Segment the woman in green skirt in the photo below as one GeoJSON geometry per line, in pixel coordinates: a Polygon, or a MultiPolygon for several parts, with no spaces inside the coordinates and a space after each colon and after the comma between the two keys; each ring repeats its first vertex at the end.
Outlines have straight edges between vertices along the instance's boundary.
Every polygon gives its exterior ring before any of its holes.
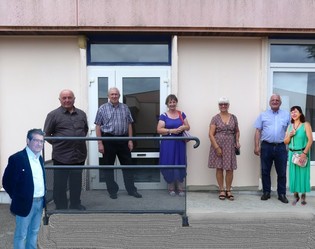
{"type": "Polygon", "coordinates": [[[306,204],[306,192],[310,192],[311,188],[310,183],[310,149],[313,142],[312,133],[312,129],[310,123],[305,121],[305,117],[300,106],[294,106],[290,108],[291,114],[291,125],[288,126],[285,138],[284,143],[289,145],[289,153],[288,157],[289,163],[289,184],[290,192],[294,194],[294,199],[291,205],[296,205],[300,199],[299,193],[301,193],[301,204],[304,205],[306,204]],[[295,155],[298,157],[294,163],[292,159],[295,155]]]}

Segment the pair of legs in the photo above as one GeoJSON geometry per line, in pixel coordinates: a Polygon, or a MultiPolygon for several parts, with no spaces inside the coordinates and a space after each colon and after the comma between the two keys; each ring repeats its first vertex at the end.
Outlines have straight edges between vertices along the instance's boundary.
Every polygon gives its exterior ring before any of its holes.
{"type": "MultiPolygon", "coordinates": [[[[70,201],[70,206],[75,207],[81,204],[80,198],[82,185],[82,170],[78,169],[73,170],[69,169],[55,169],[54,172],[54,177],[53,196],[56,207],[56,209],[68,209],[67,191],[68,181],[69,179],[70,201]]],[[[55,160],[53,162],[54,165],[65,165],[65,164],[55,160]]],[[[66,165],[84,165],[84,161],[79,163],[71,164],[66,165]]]]}
{"type": "Polygon", "coordinates": [[[234,200],[234,196],[231,193],[231,189],[233,178],[233,170],[226,170],[225,177],[225,181],[224,180],[224,170],[222,169],[217,168],[216,171],[216,178],[218,183],[219,189],[219,198],[223,201],[226,197],[231,200],[234,200]],[[224,181],[225,183],[226,188],[226,192],[224,189],[224,181]]]}
{"type": "Polygon", "coordinates": [[[285,195],[286,193],[286,179],[287,157],[287,152],[286,147],[284,143],[276,144],[271,144],[266,142],[262,142],[261,147],[261,170],[263,189],[264,194],[270,194],[271,190],[271,179],[270,174],[273,163],[275,164],[275,168],[277,173],[277,188],[278,196],[285,195]]]}
{"type": "MultiPolygon", "coordinates": [[[[295,206],[300,199],[299,194],[298,192],[294,192],[294,201],[292,202],[292,206],[293,205],[295,206]]],[[[303,193],[301,195],[301,203],[302,205],[306,205],[307,204],[306,199],[306,195],[307,194],[303,193]]]]}
{"type": "MultiPolygon", "coordinates": [[[[128,146],[128,141],[107,141],[103,140],[104,149],[105,153],[103,155],[104,165],[114,165],[116,157],[117,156],[121,165],[132,165],[131,153],[128,146]]],[[[137,190],[134,184],[134,169],[122,169],[123,174],[124,184],[128,194],[133,195],[137,190]]],[[[112,196],[117,194],[119,188],[118,184],[114,181],[114,169],[105,169],[105,180],[107,188],[108,193],[112,196]]]]}
{"type": "Polygon", "coordinates": [[[43,208],[43,198],[39,199],[34,199],[33,201],[31,210],[27,217],[23,217],[16,215],[16,224],[14,236],[14,249],[36,249],[37,247],[37,240],[38,234],[40,227],[43,208]]]}

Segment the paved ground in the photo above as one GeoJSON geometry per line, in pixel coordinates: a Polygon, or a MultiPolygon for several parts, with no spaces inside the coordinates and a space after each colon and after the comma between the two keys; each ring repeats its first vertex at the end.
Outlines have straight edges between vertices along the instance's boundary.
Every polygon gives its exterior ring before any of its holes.
{"type": "MultiPolygon", "coordinates": [[[[267,201],[261,201],[258,192],[234,192],[236,198],[233,202],[228,200],[220,201],[215,192],[189,192],[187,198],[187,208],[189,220],[189,227],[183,227],[181,215],[174,214],[51,214],[48,225],[42,226],[39,236],[39,248],[78,249],[129,248],[133,249],[156,248],[192,248],[196,249],[207,248],[267,248],[278,249],[315,248],[315,197],[313,193],[307,198],[308,204],[304,207],[299,203],[295,206],[278,201],[276,195],[267,201]]],[[[0,249],[11,249],[14,225],[14,218],[9,214],[8,205],[0,205],[0,249]]],[[[293,196],[288,196],[291,202],[293,196]]]]}

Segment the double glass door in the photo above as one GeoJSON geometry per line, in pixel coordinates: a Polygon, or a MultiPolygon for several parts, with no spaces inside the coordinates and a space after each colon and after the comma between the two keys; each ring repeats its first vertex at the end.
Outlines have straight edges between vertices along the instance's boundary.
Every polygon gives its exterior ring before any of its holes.
{"type": "MultiPolygon", "coordinates": [[[[134,136],[145,137],[152,137],[159,136],[156,132],[156,127],[160,113],[164,112],[166,107],[164,103],[168,93],[169,85],[169,67],[100,67],[92,66],[88,68],[89,90],[89,118],[90,136],[96,136],[94,121],[98,107],[108,101],[107,94],[109,88],[116,87],[121,91],[120,101],[128,105],[132,114],[134,121],[133,130],[134,136]]],[[[159,140],[134,140],[134,149],[132,152],[133,165],[155,165],[159,164],[159,140]]],[[[140,169],[135,171],[135,183],[138,189],[160,189],[165,188],[166,184],[161,176],[159,169],[140,169]]],[[[107,187],[104,180],[104,171],[100,170],[92,170],[90,176],[90,185],[92,189],[103,189],[107,187]]],[[[89,165],[98,165],[102,164],[102,154],[98,153],[97,141],[89,141],[89,165]]],[[[124,188],[123,180],[121,170],[115,170],[115,177],[120,189],[124,188]]],[[[119,160],[116,160],[116,164],[119,164],[119,160]]]]}

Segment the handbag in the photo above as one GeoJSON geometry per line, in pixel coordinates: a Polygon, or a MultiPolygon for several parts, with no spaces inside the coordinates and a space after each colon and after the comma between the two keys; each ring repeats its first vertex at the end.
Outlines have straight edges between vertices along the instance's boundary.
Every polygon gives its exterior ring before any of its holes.
{"type": "MultiPolygon", "coordinates": [[[[185,137],[192,137],[192,136],[188,131],[184,130],[182,133],[182,136],[185,137]]],[[[179,117],[181,120],[184,125],[184,121],[182,115],[180,111],[178,111],[179,117]]],[[[185,140],[185,142],[189,142],[191,140],[185,140]]]]}
{"type": "Polygon", "coordinates": [[[182,134],[184,137],[192,137],[192,135],[187,131],[183,131],[182,134]]]}
{"type": "MultiPolygon", "coordinates": [[[[235,153],[236,155],[240,155],[240,148],[236,148],[235,146],[235,153]]],[[[232,113],[232,118],[234,119],[234,123],[236,124],[236,120],[234,115],[232,113]]],[[[234,139],[236,143],[236,134],[234,131],[234,139]]]]}
{"type": "Polygon", "coordinates": [[[240,155],[240,149],[235,147],[235,153],[236,155],[240,155]]]}
{"type": "MultiPolygon", "coordinates": [[[[292,158],[292,163],[293,163],[298,166],[303,167],[305,167],[307,163],[308,159],[307,155],[304,160],[302,157],[301,159],[301,154],[295,153],[293,153],[292,158]]],[[[294,136],[292,139],[292,148],[293,146],[292,150],[294,150],[294,136]]],[[[301,152],[303,150],[302,148],[301,152]]]]}
{"type": "Polygon", "coordinates": [[[297,166],[304,167],[306,166],[308,160],[307,156],[305,159],[303,159],[299,156],[302,154],[294,153],[292,157],[292,163],[296,164],[297,166]]]}

